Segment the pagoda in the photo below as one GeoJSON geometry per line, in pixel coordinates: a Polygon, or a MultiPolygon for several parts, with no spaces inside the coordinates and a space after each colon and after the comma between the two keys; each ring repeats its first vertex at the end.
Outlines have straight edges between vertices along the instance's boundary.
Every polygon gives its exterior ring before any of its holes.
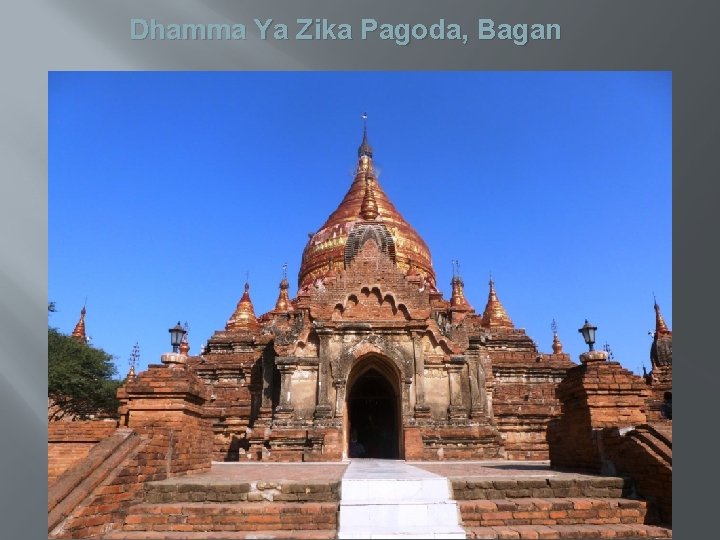
{"type": "Polygon", "coordinates": [[[288,279],[283,273],[275,308],[256,317],[248,285],[224,328],[215,332],[199,355],[188,357],[188,366],[202,379],[211,398],[205,405],[205,415],[212,420],[214,460],[335,461],[351,457],[395,458],[425,460],[462,459],[548,459],[547,426],[561,412],[554,388],[573,364],[556,337],[552,353],[542,353],[522,329],[516,328],[499,298],[494,281],[490,280],[487,304],[478,314],[464,294],[464,282],[457,265],[453,273],[450,300],[439,291],[428,245],[395,207],[378,181],[366,127],[358,151],[354,179],[340,204],[308,241],[302,253],[296,296],[291,298],[288,279]]]}

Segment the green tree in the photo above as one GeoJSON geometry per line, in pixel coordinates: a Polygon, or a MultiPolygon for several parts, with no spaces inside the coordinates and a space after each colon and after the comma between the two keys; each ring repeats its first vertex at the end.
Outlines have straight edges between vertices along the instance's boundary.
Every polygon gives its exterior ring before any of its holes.
{"type": "MultiPolygon", "coordinates": [[[[111,355],[100,349],[61,333],[56,328],[48,327],[48,396],[52,406],[48,408],[51,421],[68,415],[81,419],[94,415],[115,415],[119,404],[115,394],[122,381],[112,379],[116,372],[111,355]]],[[[55,310],[54,302],[48,305],[49,314],[55,310]]]]}

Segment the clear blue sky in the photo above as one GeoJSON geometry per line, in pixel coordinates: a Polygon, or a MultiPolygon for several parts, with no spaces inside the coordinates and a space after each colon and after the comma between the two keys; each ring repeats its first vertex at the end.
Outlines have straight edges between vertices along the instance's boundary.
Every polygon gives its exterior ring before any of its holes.
{"type": "Polygon", "coordinates": [[[258,315],[274,307],[283,263],[287,261],[292,295],[307,234],[318,229],[341,200],[351,182],[362,131],[361,112],[369,113],[368,131],[384,191],[429,245],[441,290],[449,297],[452,259],[459,259],[469,301],[480,313],[486,304],[490,271],[508,315],[548,353],[552,347],[551,320],[556,318],[562,343],[575,361],[586,346],[577,330],[587,318],[598,327],[598,349],[607,341],[618,361],[638,373],[649,364],[650,330],[654,328],[653,293],[672,328],[671,119],[671,75],[667,72],[561,72],[377,73],[117,72],[49,74],[49,299],[58,306],[48,323],[69,334],[87,297],[87,331],[94,344],[115,356],[119,375],[125,375],[134,342],[140,345],[142,369],[170,348],[168,329],[180,320],[189,322],[191,353],[226,323],[242,293],[246,272],[250,273],[251,295],[258,315]]]}

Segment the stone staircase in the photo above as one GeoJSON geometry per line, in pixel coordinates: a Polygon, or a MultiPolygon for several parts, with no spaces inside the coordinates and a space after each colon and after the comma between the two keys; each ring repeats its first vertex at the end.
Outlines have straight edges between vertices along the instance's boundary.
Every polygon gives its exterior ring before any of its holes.
{"type": "Polygon", "coordinates": [[[283,539],[316,540],[338,538],[461,538],[488,539],[671,538],[671,529],[653,524],[646,502],[634,497],[634,485],[624,478],[565,473],[543,468],[464,463],[408,464],[402,461],[380,460],[353,460],[344,472],[330,479],[321,477],[323,465],[298,465],[291,479],[263,481],[244,481],[239,473],[224,473],[231,468],[215,467],[212,474],[183,476],[146,484],[142,502],[131,506],[119,529],[104,535],[109,539],[283,539]]]}
{"type": "Polygon", "coordinates": [[[458,504],[452,499],[448,479],[406,464],[401,461],[362,459],[352,461],[345,473],[342,480],[338,538],[344,539],[361,538],[466,538],[465,532],[459,524],[458,504]]]}
{"type": "Polygon", "coordinates": [[[212,478],[187,476],[149,483],[146,487],[143,502],[130,507],[120,530],[105,535],[109,539],[218,539],[222,538],[245,539],[285,539],[316,540],[336,538],[339,497],[339,483],[303,481],[242,482],[212,478]]]}
{"type": "Polygon", "coordinates": [[[544,477],[540,476],[505,478],[452,479],[454,496],[458,499],[463,526],[467,530],[468,538],[493,539],[515,538],[519,539],[596,538],[670,538],[673,532],[668,528],[647,524],[647,507],[644,501],[627,498],[632,488],[630,482],[622,478],[567,474],[557,477],[550,475],[544,477]]]}

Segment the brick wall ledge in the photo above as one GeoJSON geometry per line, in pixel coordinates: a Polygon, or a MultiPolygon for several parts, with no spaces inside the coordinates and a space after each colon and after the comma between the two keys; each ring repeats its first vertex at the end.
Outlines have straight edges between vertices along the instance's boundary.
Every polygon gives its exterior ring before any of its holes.
{"type": "Polygon", "coordinates": [[[126,428],[118,428],[113,435],[97,444],[84,459],[63,473],[49,489],[48,494],[48,531],[52,530],[64,520],[88,494],[92,492],[125,457],[140,444],[142,440],[133,430],[126,428]]]}

